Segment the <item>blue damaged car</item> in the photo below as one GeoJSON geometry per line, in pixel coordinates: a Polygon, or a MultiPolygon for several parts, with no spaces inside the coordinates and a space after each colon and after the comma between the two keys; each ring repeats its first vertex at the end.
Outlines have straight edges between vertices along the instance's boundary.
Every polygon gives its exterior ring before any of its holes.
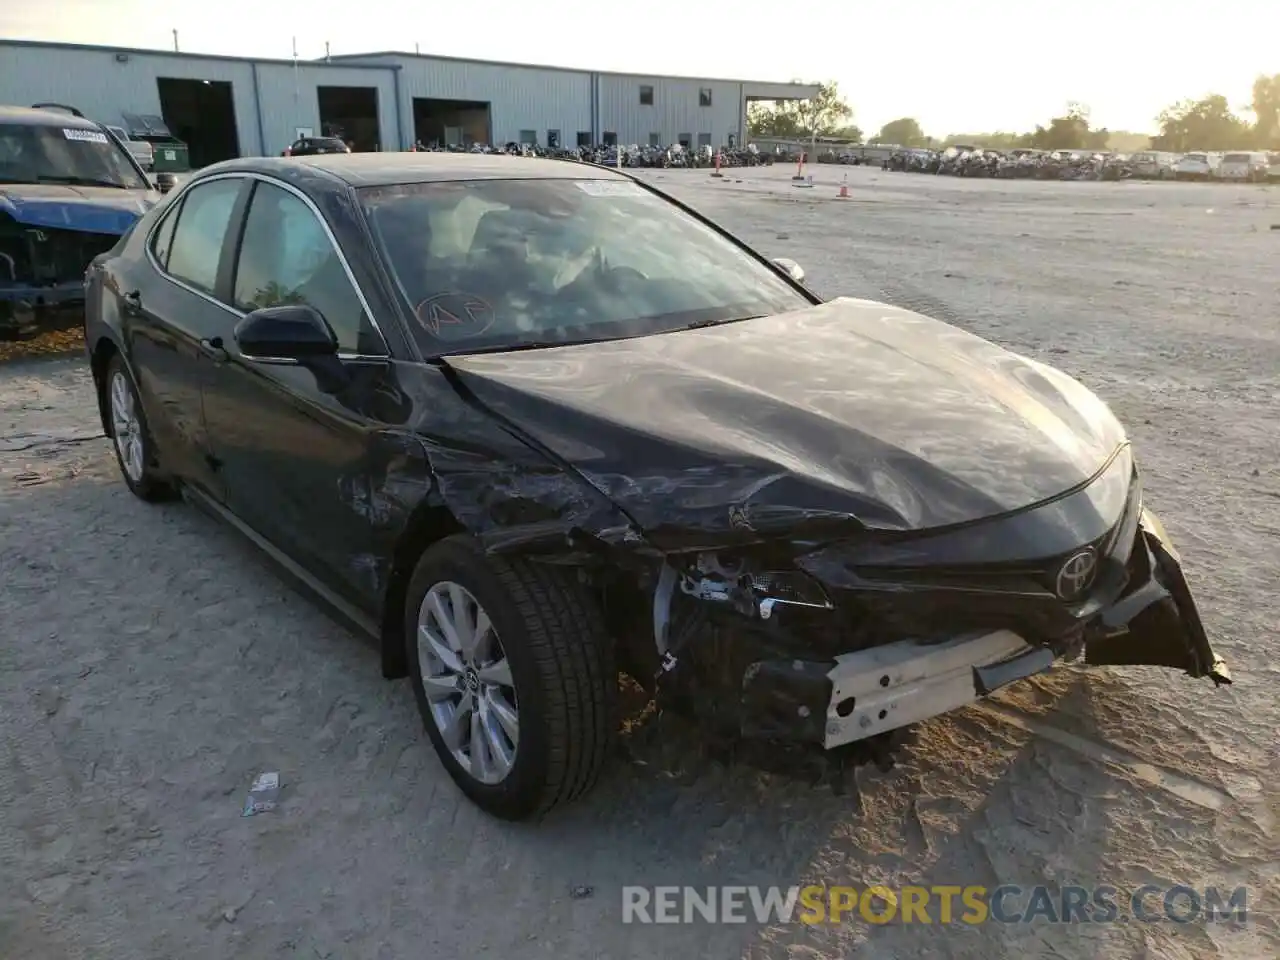
{"type": "Polygon", "coordinates": [[[125,147],[100,124],[78,115],[57,110],[0,106],[0,340],[25,338],[47,328],[78,324],[84,301],[84,274],[94,257],[109,250],[161,196],[125,147]]]}

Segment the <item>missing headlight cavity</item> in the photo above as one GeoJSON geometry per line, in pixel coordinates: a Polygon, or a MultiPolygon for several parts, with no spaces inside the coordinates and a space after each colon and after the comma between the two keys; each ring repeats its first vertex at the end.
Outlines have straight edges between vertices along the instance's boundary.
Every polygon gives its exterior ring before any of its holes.
{"type": "Polygon", "coordinates": [[[851,715],[856,707],[856,698],[852,697],[848,697],[841,700],[836,706],[836,712],[839,717],[846,718],[851,715]]]}
{"type": "Polygon", "coordinates": [[[682,592],[698,599],[729,604],[747,616],[769,621],[778,605],[831,610],[833,606],[825,591],[817,581],[798,570],[753,569],[749,559],[714,553],[700,553],[691,564],[679,571],[679,585],[682,592]]]}

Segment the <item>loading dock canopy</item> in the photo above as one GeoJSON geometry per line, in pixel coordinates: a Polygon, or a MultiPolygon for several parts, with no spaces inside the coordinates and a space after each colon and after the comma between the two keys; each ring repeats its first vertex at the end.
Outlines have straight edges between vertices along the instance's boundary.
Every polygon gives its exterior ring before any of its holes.
{"type": "Polygon", "coordinates": [[[161,116],[123,113],[126,129],[130,137],[153,137],[169,139],[175,139],[161,116]]]}
{"type": "Polygon", "coordinates": [[[808,100],[817,98],[819,94],[819,84],[809,84],[754,82],[743,82],[743,98],[750,101],[758,100],[769,101],[808,100]]]}

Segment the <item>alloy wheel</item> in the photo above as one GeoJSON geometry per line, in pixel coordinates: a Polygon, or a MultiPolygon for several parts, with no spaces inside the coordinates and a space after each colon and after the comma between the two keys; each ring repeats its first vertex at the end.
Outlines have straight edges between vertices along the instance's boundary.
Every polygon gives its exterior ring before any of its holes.
{"type": "Polygon", "coordinates": [[[110,387],[110,411],[115,445],[127,477],[135,484],[142,482],[145,467],[141,424],[132,389],[124,373],[118,369],[113,375],[110,387]]]}
{"type": "Polygon", "coordinates": [[[435,583],[426,593],[418,611],[417,649],[423,687],[432,718],[453,758],[473,778],[488,785],[503,782],[513,767],[519,740],[518,702],[510,667],[497,633],[486,611],[466,588],[449,580],[435,583]]]}

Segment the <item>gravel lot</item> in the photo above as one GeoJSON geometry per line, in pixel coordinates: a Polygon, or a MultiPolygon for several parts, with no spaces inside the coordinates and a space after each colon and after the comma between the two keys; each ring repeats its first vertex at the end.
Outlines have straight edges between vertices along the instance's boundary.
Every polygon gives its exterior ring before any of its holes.
{"type": "Polygon", "coordinates": [[[1280,189],[1223,186],[979,181],[819,166],[813,189],[796,188],[782,168],[732,171],[722,183],[696,171],[646,173],[772,254],[797,258],[821,293],[880,297],[930,312],[1064,368],[1098,391],[1130,426],[1154,504],[1180,546],[1211,632],[1237,679],[1227,690],[1154,669],[1061,670],[959,715],[925,725],[892,773],[859,770],[850,794],[701,760],[696,737],[665,720],[631,737],[635,763],[619,763],[592,798],[538,825],[506,826],[479,815],[451,785],[423,737],[407,683],[381,681],[376,653],[277,580],[237,537],[187,506],[147,507],[127,494],[96,421],[86,367],[66,359],[0,367],[0,954],[15,958],[374,958],[478,956],[576,958],[1027,957],[1259,958],[1280,956],[1276,625],[1280,532],[1280,232],[1280,189]],[[1249,925],[1098,924],[953,927],[622,925],[621,885],[775,883],[1249,885],[1249,925]],[[267,769],[281,772],[281,807],[250,819],[239,815],[251,779],[267,769]],[[852,198],[835,199],[843,175],[852,198]]]}

